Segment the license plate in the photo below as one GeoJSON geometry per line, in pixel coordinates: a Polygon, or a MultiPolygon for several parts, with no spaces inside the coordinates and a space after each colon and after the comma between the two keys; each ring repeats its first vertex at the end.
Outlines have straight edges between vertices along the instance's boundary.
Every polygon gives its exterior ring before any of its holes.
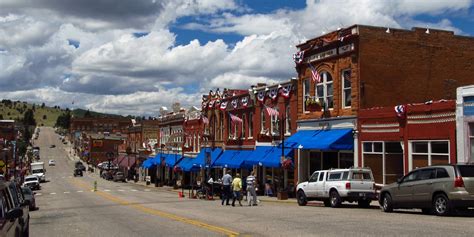
{"type": "Polygon", "coordinates": [[[360,198],[361,197],[365,197],[365,193],[359,193],[360,198]]]}

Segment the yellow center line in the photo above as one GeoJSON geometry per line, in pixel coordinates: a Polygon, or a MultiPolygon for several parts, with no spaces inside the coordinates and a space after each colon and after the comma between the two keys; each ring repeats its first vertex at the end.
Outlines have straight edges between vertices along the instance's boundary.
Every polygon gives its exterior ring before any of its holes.
{"type": "MultiPolygon", "coordinates": [[[[169,213],[150,208],[146,207],[142,205],[130,202],[101,191],[93,192],[102,197],[118,204],[131,207],[142,212],[162,217],[192,225],[209,230],[227,235],[228,236],[238,236],[240,233],[221,227],[209,224],[199,221],[169,213]]],[[[92,190],[92,187],[88,185],[84,182],[76,179],[71,179],[73,183],[85,189],[92,190]]]]}

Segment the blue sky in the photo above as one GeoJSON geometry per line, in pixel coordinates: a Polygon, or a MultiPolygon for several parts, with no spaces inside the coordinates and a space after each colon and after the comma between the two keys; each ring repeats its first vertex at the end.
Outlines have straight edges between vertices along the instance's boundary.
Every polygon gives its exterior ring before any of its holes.
{"type": "Polygon", "coordinates": [[[257,83],[277,83],[296,76],[292,55],[296,50],[294,45],[338,28],[358,24],[407,29],[414,27],[426,27],[449,30],[462,35],[474,36],[474,5],[473,0],[267,0],[169,0],[149,1],[43,0],[39,1],[19,0],[0,0],[0,69],[0,97],[66,107],[74,100],[77,107],[110,113],[156,116],[161,106],[169,107],[173,102],[180,102],[184,107],[199,106],[201,95],[214,88],[244,88],[257,83]]]}

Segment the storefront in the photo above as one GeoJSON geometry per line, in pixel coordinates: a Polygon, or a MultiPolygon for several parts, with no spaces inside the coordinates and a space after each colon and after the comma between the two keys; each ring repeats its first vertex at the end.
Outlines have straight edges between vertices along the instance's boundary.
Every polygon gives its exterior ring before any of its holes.
{"type": "Polygon", "coordinates": [[[342,118],[320,119],[298,121],[298,132],[291,136],[287,141],[295,148],[298,159],[298,182],[302,182],[308,179],[313,172],[317,170],[336,168],[346,168],[354,166],[354,145],[357,141],[355,131],[355,117],[346,117],[342,118]]]}
{"type": "Polygon", "coordinates": [[[456,114],[457,145],[457,161],[463,163],[474,162],[474,85],[471,86],[461,87],[457,89],[456,114]]]}
{"type": "Polygon", "coordinates": [[[385,184],[395,182],[399,178],[414,168],[438,164],[456,163],[455,123],[454,110],[454,101],[443,101],[404,105],[397,108],[390,107],[366,109],[360,111],[358,121],[360,157],[360,163],[364,166],[372,169],[376,183],[385,184]]]}

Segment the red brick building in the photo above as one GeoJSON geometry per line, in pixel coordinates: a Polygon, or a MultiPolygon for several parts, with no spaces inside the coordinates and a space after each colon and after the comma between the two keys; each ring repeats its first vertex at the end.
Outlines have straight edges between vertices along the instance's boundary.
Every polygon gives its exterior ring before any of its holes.
{"type": "Polygon", "coordinates": [[[97,165],[97,164],[105,161],[112,160],[116,159],[119,155],[119,147],[125,143],[126,137],[110,135],[110,136],[105,135],[101,134],[93,134],[95,135],[90,135],[87,143],[89,147],[88,149],[89,153],[89,158],[88,162],[97,165]],[[108,157],[107,153],[112,153],[114,157],[108,157]]]}
{"type": "MultiPolygon", "coordinates": [[[[344,139],[342,146],[336,146],[329,144],[318,144],[317,139],[312,144],[300,145],[300,180],[305,180],[315,169],[360,165],[358,155],[357,116],[360,109],[382,106],[392,106],[411,103],[422,103],[430,100],[455,99],[456,87],[472,84],[471,74],[474,69],[474,65],[470,63],[474,58],[474,38],[454,35],[453,32],[440,30],[416,28],[411,30],[391,29],[359,25],[354,25],[310,40],[296,47],[304,54],[301,60],[297,62],[296,70],[298,74],[298,131],[319,131],[334,139],[333,143],[344,139]],[[349,131],[352,130],[352,148],[350,144],[349,131]],[[314,77],[312,72],[321,78],[314,77]]],[[[305,139],[301,132],[298,139],[305,139]]]]}
{"type": "Polygon", "coordinates": [[[443,101],[427,103],[409,104],[405,106],[404,113],[397,114],[393,107],[379,107],[360,110],[358,120],[359,142],[359,163],[372,168],[374,176],[376,182],[384,184],[395,182],[399,178],[414,168],[438,164],[456,163],[456,137],[455,104],[454,100],[443,101]]]}
{"type": "Polygon", "coordinates": [[[105,132],[127,134],[128,127],[132,125],[132,121],[127,118],[71,118],[70,133],[77,131],[92,133],[105,132]]]}

